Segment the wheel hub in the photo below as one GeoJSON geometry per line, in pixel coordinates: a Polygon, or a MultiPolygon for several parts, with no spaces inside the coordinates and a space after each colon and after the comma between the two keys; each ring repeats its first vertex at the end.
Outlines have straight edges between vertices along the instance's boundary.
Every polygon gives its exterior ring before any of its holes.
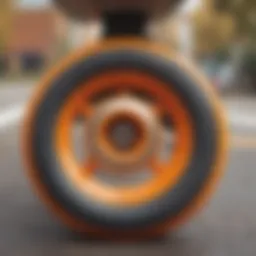
{"type": "Polygon", "coordinates": [[[136,169],[148,163],[157,152],[161,142],[160,139],[160,126],[157,116],[150,105],[134,97],[128,96],[118,97],[106,100],[105,102],[101,103],[96,106],[94,114],[89,118],[88,125],[89,146],[92,157],[102,164],[106,168],[112,170],[136,169]]]}
{"type": "Polygon", "coordinates": [[[124,113],[120,115],[115,117],[114,120],[110,120],[107,126],[106,132],[105,136],[109,139],[109,143],[117,150],[124,152],[128,152],[138,144],[141,142],[143,134],[143,127],[130,117],[124,113]]]}

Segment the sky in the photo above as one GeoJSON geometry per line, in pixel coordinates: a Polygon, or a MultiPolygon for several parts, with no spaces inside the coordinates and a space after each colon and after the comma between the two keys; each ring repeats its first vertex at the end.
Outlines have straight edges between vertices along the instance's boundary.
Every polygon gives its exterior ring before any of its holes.
{"type": "MultiPolygon", "coordinates": [[[[29,8],[34,8],[46,6],[50,4],[51,0],[15,0],[18,1],[18,5],[22,7],[29,8]]],[[[200,0],[187,0],[185,3],[183,10],[186,12],[188,12],[192,10],[196,7],[197,7],[200,2],[200,0]]]]}

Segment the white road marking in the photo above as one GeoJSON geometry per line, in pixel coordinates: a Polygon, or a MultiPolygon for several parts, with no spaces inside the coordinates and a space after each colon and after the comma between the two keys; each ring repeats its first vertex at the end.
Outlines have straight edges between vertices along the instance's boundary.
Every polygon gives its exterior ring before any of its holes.
{"type": "Polygon", "coordinates": [[[16,124],[22,117],[24,113],[25,108],[25,104],[18,104],[20,105],[15,105],[7,108],[1,111],[0,112],[0,131],[3,130],[4,130],[10,126],[16,124]]]}
{"type": "Polygon", "coordinates": [[[235,127],[240,128],[255,129],[255,133],[256,131],[256,112],[255,114],[251,113],[245,113],[237,111],[235,112],[229,111],[228,116],[230,124],[235,127]]]}

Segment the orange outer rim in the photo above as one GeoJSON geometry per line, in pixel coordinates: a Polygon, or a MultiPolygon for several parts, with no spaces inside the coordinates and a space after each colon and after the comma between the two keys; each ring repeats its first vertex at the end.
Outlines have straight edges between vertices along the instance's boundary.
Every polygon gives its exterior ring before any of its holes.
{"type": "Polygon", "coordinates": [[[95,237],[100,237],[109,240],[132,240],[145,239],[165,234],[170,229],[175,229],[195,214],[207,201],[215,189],[223,174],[223,170],[226,164],[227,160],[229,144],[229,140],[227,132],[227,124],[223,108],[222,108],[212,87],[204,77],[185,59],[167,47],[152,43],[139,38],[131,38],[121,38],[109,39],[102,42],[94,43],[96,45],[86,46],[78,50],[59,65],[54,68],[45,77],[40,84],[36,94],[28,107],[27,114],[24,123],[24,127],[22,141],[22,150],[27,168],[27,174],[31,181],[35,190],[39,196],[54,213],[60,219],[70,228],[82,234],[89,234],[95,237]],[[213,170],[211,177],[209,177],[201,191],[180,215],[173,219],[157,226],[150,227],[146,229],[131,231],[120,236],[120,232],[116,234],[111,232],[111,230],[106,230],[86,224],[82,224],[80,220],[75,219],[61,208],[53,201],[37,175],[35,169],[35,165],[31,156],[31,130],[33,127],[33,120],[37,104],[43,98],[44,94],[51,82],[57,75],[70,66],[76,61],[85,57],[107,50],[120,48],[127,47],[157,54],[176,63],[181,68],[190,74],[198,83],[198,85],[208,96],[217,120],[219,126],[218,135],[218,146],[215,164],[213,170]]]}

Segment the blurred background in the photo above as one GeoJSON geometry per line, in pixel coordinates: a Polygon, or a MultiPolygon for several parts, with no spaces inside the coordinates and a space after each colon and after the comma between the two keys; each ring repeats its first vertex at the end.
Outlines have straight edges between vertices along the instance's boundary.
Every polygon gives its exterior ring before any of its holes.
{"type": "MultiPolygon", "coordinates": [[[[212,81],[212,85],[220,91],[238,91],[255,93],[256,55],[255,45],[256,37],[256,4],[250,0],[233,1],[229,0],[187,0],[175,15],[170,15],[157,22],[152,30],[152,34],[158,41],[166,41],[170,47],[174,47],[195,60],[212,81]]],[[[73,22],[53,7],[50,0],[2,0],[0,12],[0,78],[4,79],[27,78],[36,78],[50,66],[74,48],[98,37],[100,33],[100,24],[80,24],[73,22]]]]}
{"type": "Polygon", "coordinates": [[[208,206],[183,228],[169,235],[166,241],[147,244],[113,245],[87,242],[70,233],[51,218],[32,191],[25,176],[21,156],[20,135],[25,108],[42,75],[51,67],[75,48],[98,38],[101,30],[101,23],[77,23],[70,20],[52,6],[50,0],[0,0],[0,203],[0,256],[16,256],[59,255],[84,255],[85,251],[90,256],[96,255],[127,256],[135,255],[146,256],[155,255],[196,256],[256,256],[256,202],[255,198],[256,192],[256,70],[256,4],[254,0],[186,0],[175,15],[170,15],[150,25],[150,32],[152,37],[183,53],[186,57],[192,59],[207,76],[219,95],[226,111],[230,130],[230,156],[226,173],[218,190],[208,206]]]}

